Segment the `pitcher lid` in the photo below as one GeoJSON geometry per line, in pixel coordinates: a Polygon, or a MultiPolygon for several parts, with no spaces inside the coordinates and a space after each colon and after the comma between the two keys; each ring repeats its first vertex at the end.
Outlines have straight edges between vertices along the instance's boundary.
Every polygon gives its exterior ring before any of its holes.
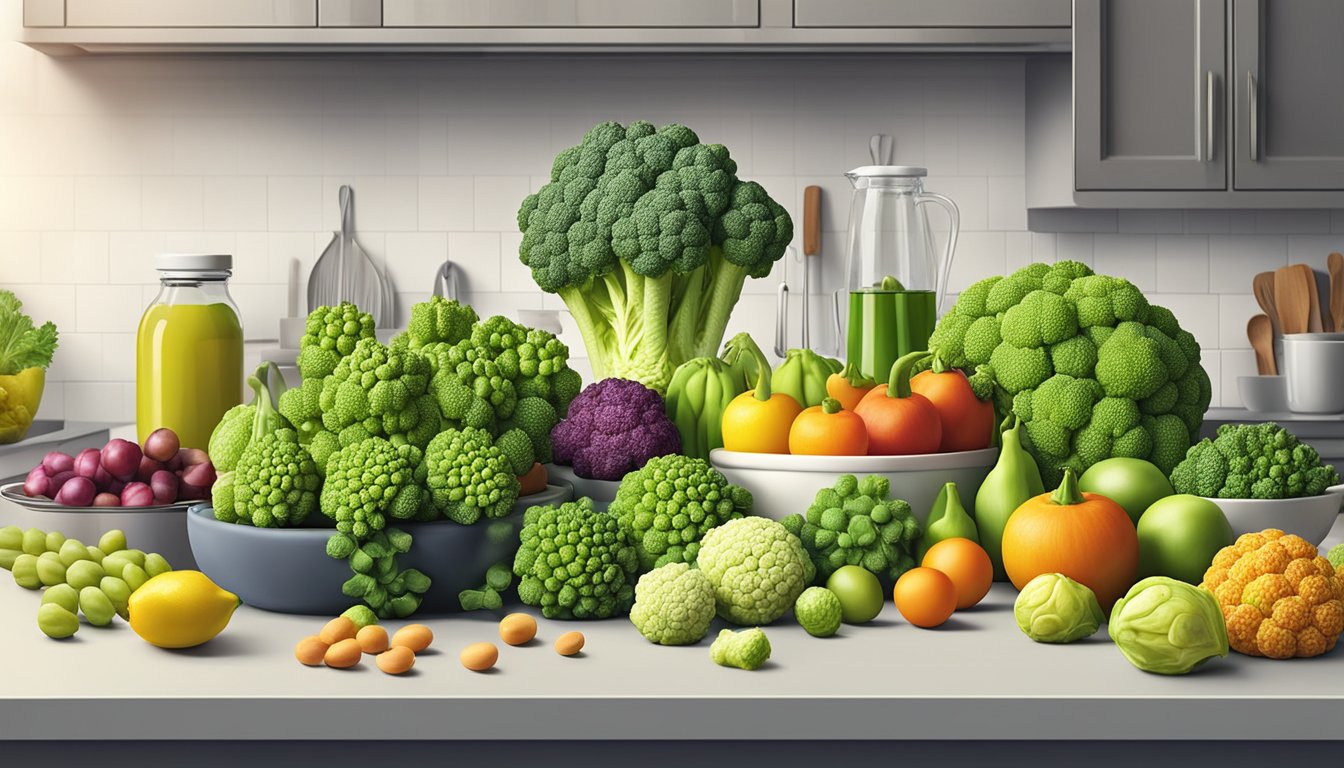
{"type": "Polygon", "coordinates": [[[926,167],[891,165],[869,165],[859,167],[847,172],[846,176],[851,178],[862,177],[926,177],[928,172],[926,167]]]}

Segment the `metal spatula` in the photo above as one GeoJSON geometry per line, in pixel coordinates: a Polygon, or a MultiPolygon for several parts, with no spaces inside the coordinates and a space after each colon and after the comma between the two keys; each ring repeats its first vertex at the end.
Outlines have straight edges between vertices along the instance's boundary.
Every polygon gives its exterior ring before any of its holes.
{"type": "Polygon", "coordinates": [[[354,303],[363,311],[372,315],[380,327],[390,327],[390,307],[385,307],[386,286],[384,277],[370,258],[353,237],[353,195],[350,186],[342,185],[339,191],[339,202],[341,210],[341,230],[333,233],[333,237],[319,258],[310,275],[308,286],[308,308],[310,312],[319,306],[331,306],[347,301],[354,303]]]}

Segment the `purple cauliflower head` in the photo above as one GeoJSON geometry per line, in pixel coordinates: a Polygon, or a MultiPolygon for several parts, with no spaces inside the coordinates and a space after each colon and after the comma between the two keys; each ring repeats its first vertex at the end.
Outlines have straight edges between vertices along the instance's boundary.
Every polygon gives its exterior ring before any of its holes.
{"type": "Polygon", "coordinates": [[[577,475],[588,479],[619,480],[627,473],[639,469],[651,458],[680,452],[680,434],[666,415],[664,401],[658,393],[635,381],[608,377],[587,387],[570,404],[567,416],[552,429],[551,438],[556,463],[572,466],[577,475]]]}

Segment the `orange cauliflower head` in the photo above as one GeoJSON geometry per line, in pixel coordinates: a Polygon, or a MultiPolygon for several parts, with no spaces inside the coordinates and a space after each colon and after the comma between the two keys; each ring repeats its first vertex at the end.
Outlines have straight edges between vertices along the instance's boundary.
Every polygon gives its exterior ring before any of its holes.
{"type": "Polygon", "coordinates": [[[1300,537],[1269,528],[1261,532],[1245,534],[1216,554],[1201,586],[1214,593],[1224,614],[1231,648],[1243,654],[1280,659],[1317,656],[1333,650],[1344,628],[1344,567],[1336,569],[1316,548],[1300,537]]]}

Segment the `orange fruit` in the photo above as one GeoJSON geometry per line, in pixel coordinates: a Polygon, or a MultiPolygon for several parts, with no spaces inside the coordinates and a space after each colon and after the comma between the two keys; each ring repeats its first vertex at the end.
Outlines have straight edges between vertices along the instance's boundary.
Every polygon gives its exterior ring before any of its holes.
{"type": "Polygon", "coordinates": [[[897,580],[894,589],[895,604],[904,618],[916,627],[931,628],[943,624],[954,612],[957,602],[957,590],[950,578],[940,571],[927,567],[918,567],[908,571],[897,580]]]}
{"type": "Polygon", "coordinates": [[[985,597],[991,587],[993,578],[993,565],[986,551],[974,541],[959,537],[943,540],[933,545],[926,554],[921,565],[941,572],[950,578],[957,592],[956,608],[960,610],[976,605],[985,597]]]}

